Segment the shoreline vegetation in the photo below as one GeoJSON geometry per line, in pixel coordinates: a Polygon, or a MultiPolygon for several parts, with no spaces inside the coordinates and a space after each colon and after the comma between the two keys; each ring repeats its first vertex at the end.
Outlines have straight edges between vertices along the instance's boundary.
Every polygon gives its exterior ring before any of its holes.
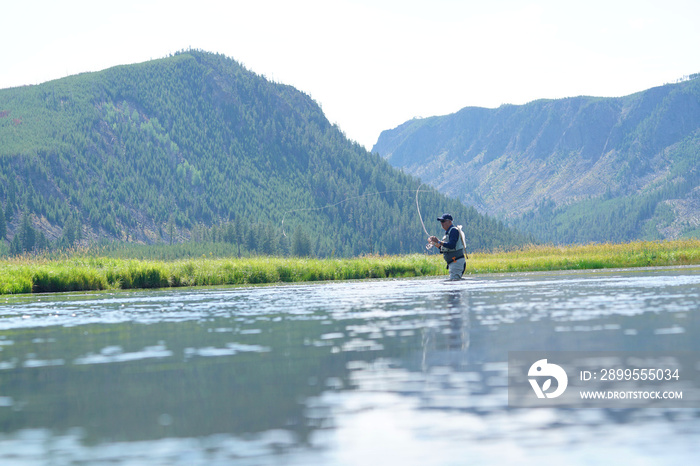
{"type": "MultiPolygon", "coordinates": [[[[239,285],[357,279],[412,277],[446,275],[445,265],[440,254],[421,254],[382,256],[372,255],[346,259],[340,258],[259,257],[239,258],[202,257],[172,260],[160,260],[117,258],[77,252],[63,257],[19,256],[0,260],[0,294],[109,290],[224,285],[239,285]]],[[[533,245],[510,251],[471,253],[467,262],[465,276],[471,274],[643,267],[652,266],[700,265],[700,238],[671,241],[559,246],[533,245]]]]}

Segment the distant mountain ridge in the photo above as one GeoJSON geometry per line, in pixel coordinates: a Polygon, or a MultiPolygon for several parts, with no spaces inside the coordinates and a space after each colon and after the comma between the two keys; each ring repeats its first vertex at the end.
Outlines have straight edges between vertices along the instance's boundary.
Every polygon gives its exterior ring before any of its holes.
{"type": "Polygon", "coordinates": [[[505,105],[495,109],[468,107],[450,115],[408,121],[394,129],[382,132],[372,151],[378,153],[395,166],[484,213],[498,216],[548,242],[623,241],[642,238],[657,239],[697,234],[700,225],[700,177],[698,172],[700,148],[700,75],[693,75],[687,81],[662,86],[620,98],[577,97],[554,100],[538,100],[525,105],[505,105]]]}
{"type": "MultiPolygon", "coordinates": [[[[292,87],[267,81],[226,56],[189,50],[163,59],[64,78],[39,85],[0,90],[0,201],[6,222],[2,234],[17,252],[51,244],[71,244],[108,238],[128,242],[163,243],[206,238],[240,244],[244,250],[262,254],[293,253],[297,241],[305,254],[346,256],[368,253],[422,252],[425,240],[414,201],[419,181],[390,167],[387,162],[347,139],[337,127],[330,124],[315,101],[292,87]],[[283,217],[287,233],[280,227],[283,217]]],[[[472,249],[523,243],[525,237],[426,187],[420,198],[425,216],[450,211],[468,224],[472,249]]],[[[0,255],[6,244],[0,236],[0,255]]]]}

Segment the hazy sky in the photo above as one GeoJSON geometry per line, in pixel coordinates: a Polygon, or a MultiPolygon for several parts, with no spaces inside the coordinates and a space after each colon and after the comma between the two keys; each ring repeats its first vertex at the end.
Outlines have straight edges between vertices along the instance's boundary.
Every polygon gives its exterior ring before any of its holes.
{"type": "Polygon", "coordinates": [[[429,0],[248,0],[244,1],[114,0],[2,0],[2,44],[0,48],[0,88],[39,83],[77,73],[159,58],[189,47],[225,54],[244,64],[248,69],[304,91],[320,103],[330,121],[338,124],[348,137],[371,149],[382,130],[393,128],[412,117],[448,114],[467,106],[497,107],[504,103],[521,104],[541,98],[557,98],[580,95],[621,96],[674,81],[683,76],[700,72],[700,0],[487,1],[429,0]]]}

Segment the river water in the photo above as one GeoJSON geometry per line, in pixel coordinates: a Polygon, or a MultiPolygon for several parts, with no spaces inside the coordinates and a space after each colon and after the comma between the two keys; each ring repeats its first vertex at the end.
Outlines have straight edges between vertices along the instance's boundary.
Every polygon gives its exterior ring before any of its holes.
{"type": "Polygon", "coordinates": [[[700,351],[700,267],[605,271],[481,275],[452,284],[436,278],[338,282],[277,286],[41,295],[0,298],[0,464],[324,464],[585,464],[625,462],[632,464],[694,463],[700,455],[700,408],[571,409],[549,408],[518,409],[508,406],[508,351],[700,351]]]}

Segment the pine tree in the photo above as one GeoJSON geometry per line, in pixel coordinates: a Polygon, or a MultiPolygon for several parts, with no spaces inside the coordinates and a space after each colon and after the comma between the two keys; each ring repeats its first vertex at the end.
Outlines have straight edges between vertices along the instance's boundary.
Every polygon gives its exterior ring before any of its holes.
{"type": "Polygon", "coordinates": [[[4,240],[6,236],[7,232],[5,217],[3,214],[0,214],[0,241],[4,240]]]}
{"type": "Polygon", "coordinates": [[[175,222],[174,218],[174,214],[171,213],[169,217],[167,229],[168,233],[169,241],[170,245],[173,245],[174,239],[174,222],[175,222]]]}
{"type": "Polygon", "coordinates": [[[292,236],[292,255],[300,257],[309,256],[311,255],[311,241],[307,233],[298,225],[292,236]]]}
{"type": "Polygon", "coordinates": [[[36,229],[35,231],[31,224],[30,214],[25,211],[23,215],[21,225],[19,231],[19,240],[22,253],[23,252],[30,252],[34,250],[36,243],[36,229]]]}

